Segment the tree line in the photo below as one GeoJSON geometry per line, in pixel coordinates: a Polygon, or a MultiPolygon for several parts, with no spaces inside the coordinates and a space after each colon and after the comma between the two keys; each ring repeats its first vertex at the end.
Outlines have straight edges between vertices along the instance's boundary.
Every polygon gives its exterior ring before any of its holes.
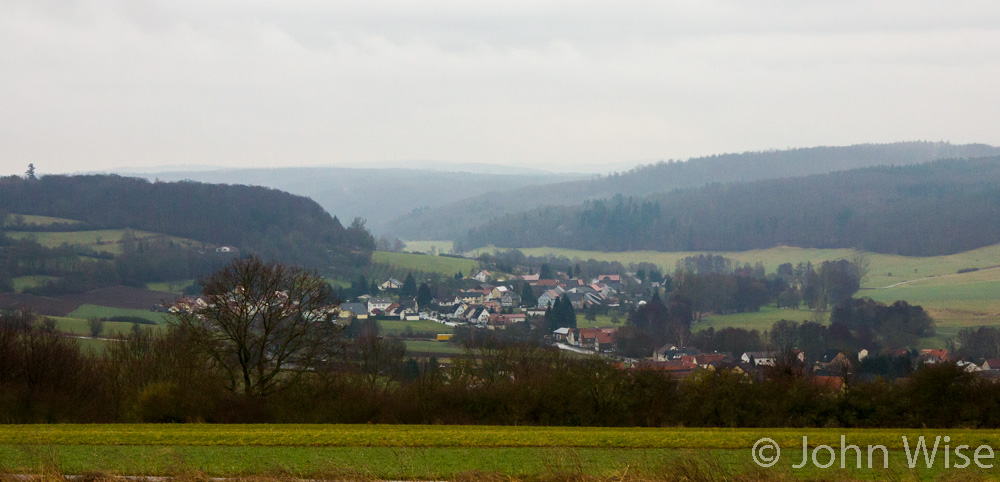
{"type": "Polygon", "coordinates": [[[550,206],[515,215],[502,216],[475,228],[457,240],[456,249],[469,250],[479,246],[526,247],[544,246],[603,251],[655,250],[664,251],[739,251],[784,245],[817,248],[855,248],[873,252],[920,256],[948,254],[1000,243],[1000,157],[965,160],[947,160],[912,166],[867,168],[798,178],[776,179],[740,184],[717,184],[641,197],[616,196],[573,206],[550,206]]]}
{"type": "Polygon", "coordinates": [[[990,383],[951,364],[924,366],[908,373],[904,382],[847,380],[844,390],[833,390],[796,364],[782,364],[765,370],[760,378],[728,371],[702,371],[681,380],[649,368],[624,369],[601,359],[567,356],[564,352],[530,343],[505,341],[502,334],[480,334],[480,341],[446,368],[433,359],[407,359],[401,340],[380,334],[375,322],[355,322],[337,335],[336,352],[318,359],[311,369],[262,383],[252,374],[250,384],[234,383],[221,362],[212,358],[197,335],[174,327],[158,335],[140,329],[111,343],[102,355],[84,352],[77,340],[64,336],[26,313],[6,311],[0,317],[0,422],[9,423],[106,422],[171,422],[422,423],[617,426],[822,427],[943,427],[1000,428],[1000,384],[990,383]]]}

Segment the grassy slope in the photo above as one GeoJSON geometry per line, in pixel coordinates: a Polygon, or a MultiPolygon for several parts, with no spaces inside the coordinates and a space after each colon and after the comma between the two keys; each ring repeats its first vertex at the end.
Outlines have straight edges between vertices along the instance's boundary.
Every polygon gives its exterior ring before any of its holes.
{"type": "Polygon", "coordinates": [[[58,277],[39,275],[30,275],[26,276],[23,276],[12,278],[13,287],[15,292],[21,293],[26,289],[38,287],[52,281],[58,280],[58,277]]]}
{"type": "MultiPolygon", "coordinates": [[[[68,317],[48,317],[56,321],[58,330],[76,335],[91,336],[88,320],[84,319],[68,317]]],[[[101,337],[111,337],[117,335],[121,335],[128,334],[132,328],[132,323],[124,322],[117,322],[105,321],[103,325],[101,337]]],[[[162,326],[141,324],[140,327],[145,329],[162,330],[162,326]]]]}
{"type": "MultiPolygon", "coordinates": [[[[901,473],[925,479],[945,472],[940,461],[932,471],[919,467],[915,473],[904,468],[903,435],[913,443],[918,436],[950,435],[952,448],[960,444],[1000,446],[1000,434],[994,431],[954,430],[757,429],[518,427],[347,425],[58,425],[0,426],[0,466],[14,472],[34,472],[46,464],[68,473],[105,472],[152,475],[177,473],[196,468],[210,475],[280,473],[304,476],[327,474],[361,474],[380,479],[448,479],[466,471],[477,470],[515,476],[527,476],[565,472],[608,476],[633,471],[661,474],[672,469],[670,460],[678,456],[717,460],[716,470],[744,470],[752,465],[750,447],[761,437],[770,437],[784,449],[777,470],[797,476],[834,476],[817,468],[794,470],[789,467],[800,459],[801,436],[808,436],[812,448],[824,443],[839,452],[841,434],[852,445],[884,444],[891,452],[890,463],[899,481],[901,473]]],[[[884,478],[888,473],[851,470],[853,477],[884,478]]],[[[969,473],[951,469],[951,477],[969,473]]],[[[729,479],[716,472],[718,480],[729,479]]]]}
{"type": "Polygon", "coordinates": [[[194,284],[197,280],[191,279],[186,280],[182,280],[167,282],[163,282],[147,283],[146,288],[153,291],[158,291],[172,293],[180,295],[183,293],[183,290],[194,284]]]}
{"type": "Polygon", "coordinates": [[[95,317],[100,318],[109,318],[115,316],[133,316],[143,318],[159,324],[167,323],[169,316],[165,313],[160,313],[151,311],[108,307],[89,304],[85,304],[68,314],[68,318],[87,319],[95,317]]]}
{"type": "Polygon", "coordinates": [[[391,265],[401,270],[408,270],[438,273],[445,275],[453,275],[458,272],[468,275],[477,268],[478,263],[473,260],[438,256],[422,255],[407,253],[398,253],[377,251],[373,254],[372,261],[376,263],[391,265]]]}
{"type": "MultiPolygon", "coordinates": [[[[59,232],[42,232],[12,231],[5,233],[10,237],[16,239],[33,238],[42,245],[50,248],[57,247],[63,244],[83,246],[98,251],[106,251],[113,254],[121,254],[121,247],[119,243],[124,232],[123,228],[98,230],[59,232]]],[[[166,238],[176,243],[191,246],[200,246],[204,244],[194,240],[145,231],[133,230],[134,235],[139,239],[166,238]]]]}
{"type": "Polygon", "coordinates": [[[23,220],[25,224],[32,224],[40,226],[48,226],[52,224],[59,223],[70,224],[72,225],[81,224],[81,221],[70,219],[36,215],[24,215],[12,214],[8,216],[8,220],[12,220],[16,216],[20,216],[23,220]]]}

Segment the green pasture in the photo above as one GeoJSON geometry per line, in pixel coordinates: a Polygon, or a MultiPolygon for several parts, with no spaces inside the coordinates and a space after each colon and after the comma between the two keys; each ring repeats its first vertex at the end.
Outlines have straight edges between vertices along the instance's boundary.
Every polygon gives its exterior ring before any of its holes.
{"type": "Polygon", "coordinates": [[[144,310],[129,309],[108,307],[89,304],[83,304],[66,316],[69,318],[86,319],[93,318],[108,318],[116,316],[132,316],[146,319],[158,324],[163,324],[168,322],[170,318],[168,314],[144,310]]]}
{"type": "Polygon", "coordinates": [[[441,240],[431,241],[405,241],[405,246],[404,250],[408,252],[413,252],[430,253],[433,247],[439,253],[443,253],[447,254],[452,252],[454,245],[453,241],[441,240]]]}
{"type": "MultiPolygon", "coordinates": [[[[634,428],[346,425],[216,425],[196,424],[138,425],[0,425],[0,470],[16,473],[35,473],[45,470],[71,474],[102,472],[124,475],[171,475],[197,471],[210,476],[270,475],[350,479],[417,480],[461,479],[474,472],[494,474],[496,479],[561,475],[563,480],[597,476],[625,480],[628,476],[654,479],[684,471],[690,480],[772,480],[774,476],[817,478],[827,480],[849,477],[864,480],[924,480],[945,475],[952,481],[980,477],[996,480],[997,470],[945,468],[941,452],[931,469],[922,457],[914,469],[909,468],[903,438],[914,448],[919,437],[949,436],[952,450],[959,446],[1000,448],[1000,432],[965,430],[634,428]],[[842,440],[866,454],[869,444],[888,448],[890,469],[883,469],[881,452],[876,451],[872,470],[863,455],[860,470],[852,450],[846,471],[839,470],[842,440]],[[832,468],[791,468],[800,461],[804,435],[810,451],[824,445],[839,458],[832,468]],[[782,453],[777,465],[766,470],[755,467],[750,449],[764,436],[776,442],[782,453]],[[741,479],[736,474],[752,474],[756,477],[741,479]]],[[[818,460],[825,463],[831,452],[821,451],[818,460]]],[[[951,464],[959,462],[952,452],[951,464]]],[[[997,464],[996,458],[982,462],[997,464]]]]}
{"type": "MultiPolygon", "coordinates": [[[[56,321],[56,326],[58,330],[72,334],[90,337],[91,334],[88,320],[68,317],[47,317],[56,321]]],[[[128,322],[122,322],[104,321],[100,337],[105,338],[109,338],[118,335],[125,335],[131,332],[133,324],[128,322]]],[[[162,326],[155,325],[139,324],[142,329],[163,330],[162,326]]]]}
{"type": "Polygon", "coordinates": [[[178,295],[182,294],[185,289],[196,283],[196,280],[192,279],[184,280],[149,283],[146,286],[147,290],[173,293],[178,295]]]}
{"type": "Polygon", "coordinates": [[[38,287],[59,279],[58,277],[39,275],[29,275],[27,276],[23,276],[12,278],[12,282],[14,291],[20,293],[27,289],[38,287]]]}
{"type": "Polygon", "coordinates": [[[595,320],[591,321],[586,319],[583,312],[576,312],[577,328],[598,328],[619,327],[624,325],[627,320],[627,315],[622,315],[618,316],[619,321],[618,325],[611,322],[612,316],[608,315],[596,315],[595,320]]]}
{"type": "Polygon", "coordinates": [[[887,288],[860,291],[859,296],[868,296],[875,300],[890,303],[900,299],[924,307],[938,323],[939,327],[961,327],[990,325],[1000,323],[1000,269],[988,269],[973,272],[958,274],[953,273],[914,281],[887,288]]]}
{"type": "Polygon", "coordinates": [[[806,309],[780,309],[773,306],[764,306],[757,312],[737,313],[722,315],[709,315],[702,320],[692,324],[692,330],[701,330],[711,327],[717,330],[728,327],[744,328],[749,330],[756,329],[762,332],[770,329],[774,322],[785,320],[797,322],[810,321],[818,321],[825,324],[829,321],[829,313],[819,313],[806,309]]]}
{"type": "Polygon", "coordinates": [[[417,340],[405,340],[404,342],[408,353],[427,353],[437,355],[456,355],[465,353],[463,348],[455,344],[443,341],[417,340]]]}
{"type": "MultiPolygon", "coordinates": [[[[58,247],[64,244],[72,246],[83,246],[98,252],[104,251],[115,254],[121,254],[120,242],[125,229],[105,229],[99,230],[59,232],[46,232],[12,231],[5,233],[10,237],[16,239],[32,238],[42,245],[51,248],[58,247]]],[[[176,243],[191,246],[199,246],[203,243],[185,238],[138,230],[132,230],[136,240],[167,239],[176,243]]]]}
{"type": "Polygon", "coordinates": [[[467,275],[476,269],[479,264],[475,260],[407,253],[400,253],[376,251],[371,258],[374,263],[390,265],[400,270],[419,271],[430,273],[438,273],[449,276],[459,272],[467,275]]]}
{"type": "Polygon", "coordinates": [[[9,214],[7,218],[9,222],[13,222],[16,217],[23,221],[23,223],[27,225],[48,226],[57,223],[61,223],[73,225],[82,224],[80,221],[71,219],[36,215],[9,214]]]}
{"type": "Polygon", "coordinates": [[[381,333],[394,336],[402,334],[409,328],[415,332],[428,332],[436,334],[439,333],[452,333],[454,328],[445,324],[427,320],[410,321],[392,320],[377,320],[381,333]]]}

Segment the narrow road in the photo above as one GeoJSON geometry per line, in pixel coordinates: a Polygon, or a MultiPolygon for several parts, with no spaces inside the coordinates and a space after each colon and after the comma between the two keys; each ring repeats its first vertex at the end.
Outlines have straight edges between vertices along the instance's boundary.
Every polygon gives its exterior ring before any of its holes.
{"type": "MultiPolygon", "coordinates": [[[[940,278],[959,276],[970,273],[959,273],[943,275],[932,276],[916,279],[901,282],[893,284],[888,286],[874,288],[877,289],[888,289],[897,287],[906,284],[926,280],[940,278]]],[[[1000,269],[1000,266],[989,267],[980,269],[973,272],[979,273],[978,272],[1000,269]]]]}

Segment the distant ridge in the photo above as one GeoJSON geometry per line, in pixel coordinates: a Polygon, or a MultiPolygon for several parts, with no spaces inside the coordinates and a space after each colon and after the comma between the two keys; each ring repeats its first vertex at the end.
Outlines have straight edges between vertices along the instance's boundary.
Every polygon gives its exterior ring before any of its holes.
{"type": "Polygon", "coordinates": [[[869,167],[801,177],[764,180],[746,183],[716,184],[640,197],[616,196],[610,199],[588,201],[574,206],[551,206],[497,218],[473,229],[456,243],[456,249],[467,250],[488,245],[511,248],[544,246],[599,251],[740,251],[785,246],[809,248],[855,248],[873,252],[914,256],[932,256],[950,254],[1000,243],[1000,156],[985,158],[937,161],[917,165],[869,167]]]}
{"type": "Polygon", "coordinates": [[[699,187],[714,183],[732,183],[801,176],[883,165],[910,165],[948,158],[972,158],[1000,155],[1000,148],[983,144],[956,145],[945,142],[900,142],[889,144],[863,144],[841,147],[817,147],[717,155],[693,158],[683,162],[671,161],[641,166],[630,171],[589,180],[577,180],[537,187],[525,187],[498,194],[481,194],[436,207],[417,209],[389,223],[393,233],[406,239],[456,239],[466,234],[468,230],[498,216],[524,212],[544,206],[569,206],[579,204],[586,200],[610,198],[618,194],[637,197],[684,188],[699,187]]]}
{"type": "MultiPolygon", "coordinates": [[[[528,174],[516,168],[500,173],[439,171],[430,169],[398,168],[385,169],[354,167],[290,167],[286,168],[259,168],[161,172],[132,174],[149,180],[174,181],[190,180],[201,182],[240,185],[264,186],[311,198],[329,212],[335,213],[345,221],[358,217],[366,219],[368,228],[376,234],[395,233],[392,220],[409,212],[416,207],[432,207],[483,193],[500,192],[530,186],[580,179],[593,176],[540,172],[528,174]]],[[[471,168],[474,164],[462,164],[471,168]]]]}

